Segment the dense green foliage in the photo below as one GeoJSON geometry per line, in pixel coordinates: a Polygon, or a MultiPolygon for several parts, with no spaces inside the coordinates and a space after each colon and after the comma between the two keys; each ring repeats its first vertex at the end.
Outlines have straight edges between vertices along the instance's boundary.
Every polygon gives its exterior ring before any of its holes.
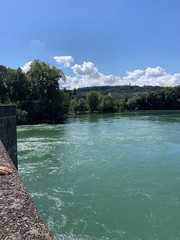
{"type": "Polygon", "coordinates": [[[21,67],[16,70],[8,68],[4,66],[0,66],[0,103],[13,103],[17,105],[17,122],[25,124],[26,123],[55,122],[59,122],[64,119],[64,114],[67,113],[69,106],[69,99],[67,102],[67,93],[65,93],[59,89],[59,79],[66,79],[62,71],[45,63],[38,60],[35,60],[31,65],[30,70],[26,74],[22,72],[21,67]]]}
{"type": "Polygon", "coordinates": [[[45,63],[38,60],[35,60],[31,65],[30,70],[26,73],[22,72],[21,67],[16,70],[0,65],[0,103],[13,103],[17,105],[17,121],[19,124],[46,123],[62,122],[65,118],[65,114],[79,114],[99,112],[105,113],[108,112],[114,112],[140,110],[151,110],[180,109],[180,86],[163,88],[162,87],[144,86],[144,87],[125,85],[127,86],[108,86],[81,88],[72,90],[59,90],[59,79],[65,80],[65,77],[62,71],[45,63]]]}
{"type": "Polygon", "coordinates": [[[92,91],[94,92],[98,92],[102,95],[110,95],[116,98],[121,98],[132,95],[142,95],[152,92],[159,91],[163,89],[163,87],[157,86],[145,86],[141,87],[136,85],[121,85],[119,86],[99,86],[89,87],[74,89],[73,91],[73,95],[74,95],[78,98],[85,98],[87,93],[92,91]]]}
{"type": "Polygon", "coordinates": [[[171,110],[175,109],[180,110],[180,86],[176,86],[178,87],[173,87],[161,88],[153,92],[142,92],[138,94],[134,94],[127,92],[120,96],[122,97],[115,97],[110,95],[104,95],[96,91],[91,91],[86,93],[86,97],[84,98],[79,98],[74,98],[71,102],[71,113],[75,114],[79,113],[83,113],[87,111],[92,112],[96,111],[97,112],[118,112],[122,111],[145,110],[171,110]]]}
{"type": "Polygon", "coordinates": [[[99,98],[99,93],[98,93],[94,91],[91,91],[87,93],[86,98],[88,108],[90,113],[92,113],[97,110],[98,110],[99,98]]]}

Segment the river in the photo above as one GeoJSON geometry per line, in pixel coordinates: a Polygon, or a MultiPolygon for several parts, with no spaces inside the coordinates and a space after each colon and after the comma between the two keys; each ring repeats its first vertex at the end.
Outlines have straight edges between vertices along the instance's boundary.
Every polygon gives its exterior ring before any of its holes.
{"type": "Polygon", "coordinates": [[[65,125],[47,125],[19,126],[17,130],[18,136],[18,148],[19,172],[32,198],[55,239],[72,240],[120,240],[180,240],[180,111],[156,111],[150,112],[96,115],[87,115],[69,119],[65,125]]]}

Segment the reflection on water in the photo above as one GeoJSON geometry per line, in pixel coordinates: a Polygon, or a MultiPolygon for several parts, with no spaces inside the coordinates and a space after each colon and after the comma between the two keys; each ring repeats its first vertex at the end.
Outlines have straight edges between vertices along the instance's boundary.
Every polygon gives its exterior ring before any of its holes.
{"type": "Polygon", "coordinates": [[[180,181],[180,139],[179,135],[180,129],[180,111],[174,111],[168,112],[162,111],[160,112],[151,112],[98,115],[87,115],[71,119],[64,125],[47,125],[25,126],[18,127],[18,146],[19,170],[22,178],[39,210],[53,234],[55,239],[96,239],[124,239],[131,240],[136,239],[143,240],[147,239],[158,240],[180,239],[180,230],[179,226],[180,218],[179,212],[180,204],[180,193],[179,189],[180,181]]]}

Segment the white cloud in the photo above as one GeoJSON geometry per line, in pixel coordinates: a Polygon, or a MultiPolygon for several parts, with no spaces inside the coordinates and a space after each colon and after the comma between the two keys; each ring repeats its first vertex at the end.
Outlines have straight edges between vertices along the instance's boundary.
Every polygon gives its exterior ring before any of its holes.
{"type": "Polygon", "coordinates": [[[72,69],[75,76],[74,77],[66,76],[66,83],[60,83],[60,86],[72,89],[82,87],[95,86],[114,85],[119,85],[120,83],[120,77],[111,75],[104,75],[103,73],[99,72],[92,62],[83,62],[83,64],[81,65],[76,64],[72,67],[70,68],[72,69]]]}
{"type": "MultiPolygon", "coordinates": [[[[75,88],[95,86],[104,86],[109,85],[113,86],[120,85],[137,85],[142,86],[146,85],[157,86],[164,86],[162,87],[171,86],[175,86],[180,85],[180,73],[171,74],[167,73],[164,69],[158,66],[156,67],[149,67],[144,70],[138,69],[132,71],[128,71],[123,77],[117,76],[111,74],[107,75],[99,71],[92,62],[83,62],[82,65],[75,64],[71,68],[75,76],[66,76],[66,82],[58,81],[61,88],[73,89],[75,88]]],[[[73,57],[69,56],[55,56],[54,59],[57,62],[63,64],[67,67],[74,61],[73,57]]],[[[21,66],[22,71],[26,73],[30,70],[30,66],[32,62],[30,61],[21,66]]]]}
{"type": "Polygon", "coordinates": [[[34,40],[31,40],[29,45],[31,48],[38,49],[45,47],[46,43],[43,41],[36,39],[32,39],[34,40]]]}
{"type": "Polygon", "coordinates": [[[59,83],[60,88],[63,89],[63,88],[70,89],[78,88],[77,86],[81,85],[82,83],[80,79],[77,78],[79,77],[74,77],[66,76],[66,81],[64,81],[60,80],[59,83]]]}
{"type": "Polygon", "coordinates": [[[158,66],[159,67],[153,68],[148,67],[145,72],[145,76],[149,78],[157,78],[163,76],[167,75],[166,74],[166,73],[162,68],[158,66]]]}
{"type": "Polygon", "coordinates": [[[81,65],[76,64],[72,67],[70,68],[73,70],[74,74],[81,76],[83,75],[90,76],[92,78],[97,78],[99,77],[99,73],[97,69],[92,62],[83,62],[83,64],[81,65]]]}
{"type": "Polygon", "coordinates": [[[126,75],[122,77],[118,76],[110,75],[106,75],[98,71],[98,70],[94,65],[92,62],[83,62],[82,66],[77,64],[70,68],[72,69],[75,76],[73,77],[68,76],[67,79],[66,85],[71,89],[75,88],[93,86],[98,86],[113,85],[111,86],[120,85],[129,85],[127,84],[143,86],[145,85],[158,86],[175,86],[180,85],[180,75],[179,73],[173,74],[175,75],[168,74],[165,70],[158,66],[153,68],[149,67],[144,70],[138,69],[135,70],[130,72],[130,71],[126,73],[126,75]]]}
{"type": "Polygon", "coordinates": [[[165,70],[160,67],[151,68],[149,67],[144,70],[136,70],[132,72],[128,72],[127,76],[123,77],[123,81],[124,81],[133,85],[137,85],[142,86],[146,85],[157,86],[176,86],[180,84],[180,74],[176,74],[172,75],[168,74],[165,70]],[[140,75],[135,76],[134,72],[136,71],[142,71],[140,75]]]}
{"type": "Polygon", "coordinates": [[[53,57],[56,62],[60,64],[63,64],[64,67],[70,67],[71,63],[75,61],[74,60],[72,56],[55,56],[53,57]]]}
{"type": "Polygon", "coordinates": [[[32,61],[30,61],[24,64],[24,65],[20,67],[24,73],[27,73],[30,69],[30,68],[32,61]]]}
{"type": "Polygon", "coordinates": [[[180,73],[175,73],[177,74],[172,75],[168,82],[170,86],[175,86],[180,85],[180,73]]]}
{"type": "Polygon", "coordinates": [[[124,81],[131,81],[131,84],[134,80],[134,82],[144,74],[144,71],[142,70],[135,70],[131,72],[127,71],[129,72],[126,73],[127,75],[123,77],[124,81]]]}

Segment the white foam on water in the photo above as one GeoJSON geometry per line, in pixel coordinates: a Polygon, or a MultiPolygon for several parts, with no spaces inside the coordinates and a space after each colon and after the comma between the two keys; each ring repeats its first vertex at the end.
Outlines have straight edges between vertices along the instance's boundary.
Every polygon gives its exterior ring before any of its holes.
{"type": "Polygon", "coordinates": [[[64,205],[64,203],[59,197],[55,197],[48,194],[45,194],[45,195],[48,199],[53,201],[54,203],[52,206],[52,208],[57,209],[59,212],[64,205]]]}
{"type": "Polygon", "coordinates": [[[101,240],[99,239],[90,237],[86,235],[83,235],[79,234],[81,235],[67,234],[57,234],[52,238],[55,240],[101,240]]]}

